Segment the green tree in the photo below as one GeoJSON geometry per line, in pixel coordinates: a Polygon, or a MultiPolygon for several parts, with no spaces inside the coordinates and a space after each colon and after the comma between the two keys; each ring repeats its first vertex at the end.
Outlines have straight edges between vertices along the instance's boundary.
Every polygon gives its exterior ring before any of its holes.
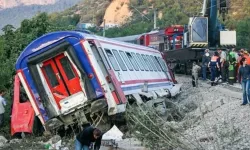
{"type": "Polygon", "coordinates": [[[249,50],[250,46],[250,29],[249,31],[250,25],[250,18],[248,18],[237,22],[236,28],[237,34],[237,46],[239,47],[248,48],[249,50]]]}

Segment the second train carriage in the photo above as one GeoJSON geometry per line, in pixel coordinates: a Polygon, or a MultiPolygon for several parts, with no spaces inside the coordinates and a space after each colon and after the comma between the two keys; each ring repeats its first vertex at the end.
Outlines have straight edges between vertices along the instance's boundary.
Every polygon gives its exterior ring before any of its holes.
{"type": "Polygon", "coordinates": [[[23,132],[31,133],[34,127],[33,121],[38,118],[45,130],[50,130],[56,128],[75,124],[82,125],[87,123],[109,125],[118,118],[117,114],[123,114],[126,110],[127,101],[131,97],[138,103],[142,103],[144,96],[153,103],[155,98],[170,95],[174,96],[180,92],[180,85],[175,85],[171,73],[163,59],[161,53],[154,49],[142,46],[117,41],[76,31],[64,31],[47,34],[33,41],[20,55],[16,63],[16,68],[17,74],[15,78],[13,105],[11,123],[11,134],[23,132]],[[26,100],[21,100],[20,95],[20,87],[21,85],[27,95],[26,100]]]}

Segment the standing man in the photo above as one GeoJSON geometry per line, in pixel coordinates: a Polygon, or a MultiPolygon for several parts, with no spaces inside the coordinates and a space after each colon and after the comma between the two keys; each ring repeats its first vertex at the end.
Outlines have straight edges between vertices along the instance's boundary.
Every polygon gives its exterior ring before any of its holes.
{"type": "Polygon", "coordinates": [[[214,52],[214,54],[211,59],[208,65],[209,68],[210,66],[211,70],[211,86],[214,86],[215,84],[214,82],[217,75],[217,73],[220,69],[219,64],[219,56],[218,52],[214,52]]]}
{"type": "Polygon", "coordinates": [[[227,55],[226,57],[226,52],[221,50],[220,48],[218,51],[220,57],[221,73],[222,78],[222,82],[226,82],[228,78],[228,63],[226,59],[227,55]]]}
{"type": "Polygon", "coordinates": [[[199,72],[201,68],[201,67],[196,64],[196,62],[193,62],[192,73],[193,83],[193,87],[198,87],[198,78],[199,72]]]}
{"type": "Polygon", "coordinates": [[[102,135],[101,131],[98,129],[91,126],[90,126],[86,128],[76,136],[75,145],[75,150],[89,150],[89,148],[91,144],[91,143],[95,142],[94,149],[95,150],[99,150],[101,145],[102,135]]]}
{"type": "Polygon", "coordinates": [[[228,55],[229,70],[229,75],[228,73],[229,79],[228,77],[229,84],[233,85],[233,84],[235,81],[235,77],[236,77],[235,73],[237,72],[235,72],[236,62],[235,53],[232,51],[230,51],[228,55]]]}
{"type": "Polygon", "coordinates": [[[243,101],[241,105],[247,105],[245,104],[249,103],[250,97],[249,91],[250,79],[250,65],[249,67],[246,63],[247,61],[245,57],[243,57],[240,61],[241,66],[240,67],[238,77],[239,84],[240,82],[242,86],[243,96],[243,101]]]}
{"type": "Polygon", "coordinates": [[[207,80],[206,79],[207,70],[208,64],[211,58],[210,59],[209,49],[206,49],[204,54],[202,58],[202,73],[203,81],[207,80]]]}
{"type": "Polygon", "coordinates": [[[6,102],[4,98],[3,97],[4,93],[5,94],[3,90],[0,90],[0,127],[2,127],[4,123],[4,116],[5,110],[4,106],[6,106],[6,102]]]}

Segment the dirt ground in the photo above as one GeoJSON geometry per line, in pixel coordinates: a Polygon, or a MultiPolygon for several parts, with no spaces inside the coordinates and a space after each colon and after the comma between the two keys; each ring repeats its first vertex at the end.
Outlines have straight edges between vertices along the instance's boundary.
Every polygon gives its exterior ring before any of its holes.
{"type": "MultiPolygon", "coordinates": [[[[191,78],[188,76],[184,76],[178,75],[176,78],[179,83],[183,83],[182,92],[178,97],[171,99],[174,102],[180,106],[180,107],[190,105],[190,110],[195,104],[197,108],[187,113],[185,119],[177,124],[181,125],[185,124],[186,128],[183,134],[189,137],[193,143],[197,143],[200,147],[197,149],[213,150],[228,149],[232,150],[241,149],[245,150],[250,149],[250,134],[249,130],[250,120],[250,106],[241,106],[242,100],[241,90],[239,85],[231,86],[224,84],[218,85],[214,87],[211,87],[208,82],[199,81],[199,88],[193,88],[191,84],[191,78]]],[[[19,149],[28,150],[39,150],[45,149],[45,142],[49,140],[49,138],[41,137],[27,137],[23,139],[13,139],[4,144],[2,149],[13,150],[19,149]]],[[[118,150],[146,150],[146,148],[142,146],[140,142],[133,138],[129,138],[118,142],[118,150]]],[[[62,138],[62,150],[74,150],[74,137],[62,138]]],[[[102,145],[101,150],[111,150],[116,149],[111,147],[103,146],[102,145]]],[[[1,144],[1,137],[0,142],[1,144]]]]}

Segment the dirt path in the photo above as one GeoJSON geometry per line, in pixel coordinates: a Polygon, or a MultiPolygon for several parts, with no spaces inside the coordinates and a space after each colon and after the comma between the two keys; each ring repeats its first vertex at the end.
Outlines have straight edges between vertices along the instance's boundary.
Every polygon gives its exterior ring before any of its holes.
{"type": "Polygon", "coordinates": [[[212,150],[229,149],[227,150],[246,149],[244,150],[250,149],[250,134],[249,130],[250,118],[250,105],[241,106],[242,100],[242,95],[239,83],[237,85],[231,86],[224,84],[212,87],[206,82],[200,82],[199,88],[193,88],[191,85],[191,79],[187,80],[187,76],[178,76],[177,78],[179,82],[184,82],[184,92],[179,100],[183,100],[184,96],[186,101],[181,103],[192,103],[196,104],[198,108],[194,111],[190,112],[185,118],[185,122],[190,122],[190,123],[187,129],[184,133],[187,136],[192,137],[192,141],[200,146],[201,149],[212,150]]]}

